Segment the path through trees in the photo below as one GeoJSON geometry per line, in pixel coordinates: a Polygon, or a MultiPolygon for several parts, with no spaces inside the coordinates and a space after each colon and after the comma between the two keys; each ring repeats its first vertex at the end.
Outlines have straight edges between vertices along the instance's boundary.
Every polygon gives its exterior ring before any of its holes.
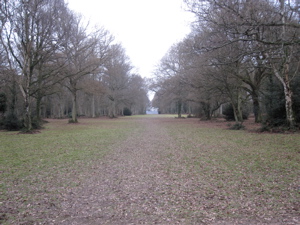
{"type": "Polygon", "coordinates": [[[46,129],[35,135],[16,135],[0,132],[0,152],[7,155],[4,160],[0,158],[0,223],[13,224],[81,224],[229,224],[299,224],[299,179],[300,175],[299,134],[271,134],[254,132],[252,127],[257,126],[253,118],[244,122],[247,130],[236,131],[228,129],[228,122],[219,120],[201,121],[197,118],[179,119],[169,115],[126,116],[116,119],[99,118],[95,119],[82,118],[80,124],[67,124],[61,120],[49,120],[46,129]],[[22,151],[33,141],[39,142],[41,147],[34,150],[22,151]],[[20,164],[5,167],[9,159],[20,164]],[[23,139],[21,148],[14,147],[20,139],[23,139]],[[38,161],[30,162],[38,155],[38,161]],[[7,151],[3,146],[10,146],[7,151]],[[6,187],[6,193],[1,194],[6,187]],[[22,156],[18,162],[18,155],[22,156]]]}
{"type": "MultiPolygon", "coordinates": [[[[185,130],[187,125],[193,129],[200,125],[197,119],[186,120],[153,116],[154,117],[127,118],[138,126],[126,141],[115,144],[113,153],[106,158],[104,162],[94,167],[83,184],[69,192],[55,221],[60,224],[236,224],[258,224],[275,223],[282,224],[287,222],[294,224],[300,221],[300,217],[293,216],[285,207],[286,214],[276,215],[276,209],[271,204],[278,204],[274,199],[263,199],[252,192],[237,195],[237,191],[243,192],[243,188],[248,189],[247,177],[237,181],[232,180],[232,176],[237,168],[233,168],[229,170],[222,169],[222,165],[218,165],[210,155],[215,151],[220,152],[226,145],[220,146],[210,142],[209,138],[198,137],[202,140],[206,139],[206,143],[193,142],[194,138],[189,137],[191,131],[185,130]],[[201,157],[198,163],[194,160],[201,157]]],[[[219,124],[208,122],[202,125],[209,129],[219,124]]],[[[249,189],[256,189],[259,187],[253,187],[249,189]]]]}

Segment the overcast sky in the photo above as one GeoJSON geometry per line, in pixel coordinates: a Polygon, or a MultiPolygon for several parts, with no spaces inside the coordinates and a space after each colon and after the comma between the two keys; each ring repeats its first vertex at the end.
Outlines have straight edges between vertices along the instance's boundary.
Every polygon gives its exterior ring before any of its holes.
{"type": "Polygon", "coordinates": [[[131,60],[132,64],[137,68],[137,72],[143,77],[150,77],[154,68],[172,45],[183,39],[190,31],[189,25],[192,20],[192,15],[183,10],[184,5],[182,0],[68,0],[70,9],[80,13],[93,23],[102,26],[111,32],[115,37],[117,42],[122,44],[131,60]]]}

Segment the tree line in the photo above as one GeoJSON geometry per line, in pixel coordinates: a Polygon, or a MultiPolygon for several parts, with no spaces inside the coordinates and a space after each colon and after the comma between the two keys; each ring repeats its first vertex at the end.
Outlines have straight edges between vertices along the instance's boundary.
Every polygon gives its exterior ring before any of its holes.
{"type": "Polygon", "coordinates": [[[243,111],[253,112],[256,122],[265,122],[271,125],[284,124],[291,128],[295,127],[300,121],[300,78],[299,74],[300,58],[300,0],[258,0],[254,1],[248,0],[184,0],[187,10],[193,13],[195,20],[192,25],[191,33],[182,41],[172,46],[157,67],[151,87],[156,93],[153,102],[153,106],[158,108],[162,112],[177,112],[180,118],[182,111],[193,114],[197,114],[204,118],[209,119],[217,112],[230,108],[237,123],[243,123],[243,111]]]}
{"type": "Polygon", "coordinates": [[[0,7],[0,32],[1,36],[0,49],[0,127],[8,129],[23,129],[28,132],[41,125],[42,118],[61,118],[70,117],[70,122],[77,122],[78,115],[93,117],[105,115],[112,118],[123,114],[124,109],[134,114],[144,114],[149,103],[145,80],[138,74],[134,72],[134,68],[121,44],[115,42],[113,36],[105,28],[90,27],[83,17],[69,9],[67,3],[63,0],[2,0],[0,7]]]}

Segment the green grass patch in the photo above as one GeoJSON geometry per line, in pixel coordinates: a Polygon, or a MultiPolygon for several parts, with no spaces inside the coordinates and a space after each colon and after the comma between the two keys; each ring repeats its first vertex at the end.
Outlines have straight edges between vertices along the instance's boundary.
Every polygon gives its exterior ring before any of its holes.
{"type": "Polygon", "coordinates": [[[102,160],[105,155],[110,153],[114,144],[124,139],[129,135],[131,130],[137,129],[137,125],[128,120],[88,119],[80,119],[79,124],[68,124],[66,120],[50,120],[40,132],[35,134],[21,134],[17,132],[0,132],[0,211],[5,202],[19,202],[17,208],[25,207],[26,202],[38,202],[38,195],[35,193],[57,193],[61,189],[66,187],[79,185],[83,175],[87,171],[102,160]]]}
{"type": "Polygon", "coordinates": [[[83,120],[83,124],[68,124],[64,121],[59,120],[52,123],[47,124],[45,129],[39,133],[31,135],[27,134],[19,134],[15,132],[0,132],[0,139],[1,143],[0,152],[0,168],[2,176],[9,176],[10,179],[15,178],[36,172],[41,172],[41,170],[73,164],[75,160],[81,161],[96,158],[101,158],[109,150],[109,146],[119,139],[124,138],[126,129],[121,127],[117,120],[109,121],[93,120],[91,124],[83,120]]]}

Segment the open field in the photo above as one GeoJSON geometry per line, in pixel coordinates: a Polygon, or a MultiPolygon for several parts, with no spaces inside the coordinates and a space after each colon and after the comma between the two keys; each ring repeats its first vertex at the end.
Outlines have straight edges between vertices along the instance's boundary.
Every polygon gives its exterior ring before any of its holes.
{"type": "Polygon", "coordinates": [[[0,132],[0,224],[155,224],[300,224],[300,134],[280,134],[258,133],[251,131],[257,126],[250,121],[245,123],[247,130],[237,131],[227,130],[227,122],[219,121],[200,121],[196,119],[177,119],[168,115],[129,116],[116,119],[80,119],[78,124],[67,124],[67,120],[49,120],[44,129],[35,134],[19,134],[15,132],[0,132]]]}

